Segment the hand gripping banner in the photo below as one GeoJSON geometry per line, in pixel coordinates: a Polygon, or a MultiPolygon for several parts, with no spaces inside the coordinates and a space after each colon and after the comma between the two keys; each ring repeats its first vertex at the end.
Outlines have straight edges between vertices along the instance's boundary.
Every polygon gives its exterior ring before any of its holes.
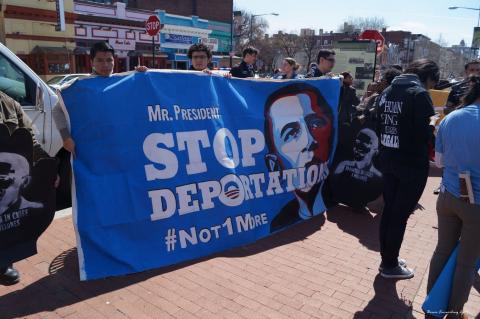
{"type": "Polygon", "coordinates": [[[325,212],[325,206],[321,194],[322,185],[328,174],[336,144],[339,79],[279,81],[263,81],[232,79],[191,72],[150,72],[121,74],[106,78],[96,77],[79,80],[62,92],[70,119],[72,137],[76,143],[76,157],[73,161],[75,196],[74,209],[81,276],[82,280],[131,273],[173,264],[253,242],[287,226],[325,212]]]}

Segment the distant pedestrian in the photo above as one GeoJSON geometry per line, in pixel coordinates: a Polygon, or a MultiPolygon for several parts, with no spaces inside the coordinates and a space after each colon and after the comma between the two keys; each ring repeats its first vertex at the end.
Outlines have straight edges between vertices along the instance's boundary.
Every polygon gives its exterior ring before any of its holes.
{"type": "Polygon", "coordinates": [[[405,261],[398,258],[406,227],[409,216],[414,210],[424,190],[428,176],[429,164],[428,144],[431,139],[432,131],[430,125],[430,117],[434,115],[434,110],[428,90],[434,87],[439,79],[439,68],[435,62],[426,59],[422,59],[413,62],[402,75],[396,77],[391,84],[378,98],[377,123],[377,132],[380,138],[380,161],[384,182],[384,190],[383,195],[385,203],[380,224],[380,250],[382,261],[379,268],[381,276],[386,278],[403,279],[413,278],[414,274],[413,270],[407,267],[405,261]]]}
{"type": "Polygon", "coordinates": [[[461,104],[462,98],[466,93],[469,88],[469,77],[473,75],[480,76],[480,60],[474,60],[465,64],[464,70],[465,74],[465,80],[458,83],[452,86],[448,97],[446,106],[444,110],[444,114],[448,114],[461,104]]]}
{"type": "Polygon", "coordinates": [[[393,64],[389,67],[392,69],[395,69],[401,72],[402,74],[403,70],[403,67],[401,65],[397,64],[393,64]]]}
{"type": "Polygon", "coordinates": [[[258,50],[253,47],[248,47],[244,49],[242,54],[243,58],[242,62],[238,65],[233,67],[230,72],[232,75],[232,77],[243,78],[255,77],[255,65],[258,53],[258,50]]]}
{"type": "Polygon", "coordinates": [[[301,78],[301,77],[297,72],[300,66],[293,58],[286,58],[283,60],[282,67],[282,73],[279,78],[282,79],[294,79],[301,78]]]}
{"type": "Polygon", "coordinates": [[[316,77],[320,77],[321,75],[321,73],[318,67],[318,64],[314,62],[310,64],[309,70],[305,77],[308,78],[316,77]]]}
{"type": "Polygon", "coordinates": [[[360,102],[359,98],[357,97],[356,90],[353,86],[353,76],[348,72],[344,72],[340,74],[344,77],[343,78],[341,90],[341,95],[339,113],[339,123],[351,123],[353,117],[356,113],[356,107],[360,102]]]}
{"type": "Polygon", "coordinates": [[[320,76],[326,75],[332,72],[332,70],[335,64],[335,52],[334,50],[326,49],[321,49],[317,55],[317,59],[319,75],[320,76]]]}
{"type": "Polygon", "coordinates": [[[401,75],[401,71],[393,67],[386,70],[377,86],[375,87],[375,91],[369,97],[365,98],[362,102],[362,107],[367,113],[374,112],[374,108],[378,97],[387,87],[391,85],[392,81],[398,76],[401,75]]]}
{"type": "Polygon", "coordinates": [[[462,313],[464,305],[467,301],[475,276],[475,266],[480,257],[480,140],[480,81],[480,76],[471,76],[467,81],[469,89],[463,99],[462,108],[454,111],[445,117],[439,128],[436,141],[436,153],[435,160],[438,166],[444,168],[442,181],[441,192],[437,201],[438,229],[438,242],[430,263],[430,269],[427,288],[427,293],[429,293],[459,240],[460,243],[449,302],[447,310],[449,314],[446,318],[465,318],[462,313]],[[469,172],[474,202],[465,201],[460,198],[461,190],[459,174],[469,172]]]}

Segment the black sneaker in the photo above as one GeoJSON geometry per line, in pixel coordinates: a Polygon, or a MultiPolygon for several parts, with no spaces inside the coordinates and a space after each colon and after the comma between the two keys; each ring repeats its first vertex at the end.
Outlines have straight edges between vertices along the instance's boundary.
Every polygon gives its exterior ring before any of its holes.
{"type": "Polygon", "coordinates": [[[402,266],[398,266],[393,268],[386,268],[381,271],[380,274],[382,277],[390,279],[409,279],[414,277],[414,271],[406,267],[402,266]]]}
{"type": "Polygon", "coordinates": [[[18,271],[14,268],[13,269],[13,265],[11,265],[6,268],[0,270],[1,274],[0,275],[0,284],[7,285],[12,285],[18,283],[20,280],[20,275],[18,271]]]}
{"type": "MultiPolygon", "coordinates": [[[[405,267],[407,267],[407,264],[405,259],[399,258],[398,261],[398,265],[405,267]]],[[[378,269],[380,273],[383,270],[384,266],[383,267],[383,263],[382,261],[378,269]]]]}

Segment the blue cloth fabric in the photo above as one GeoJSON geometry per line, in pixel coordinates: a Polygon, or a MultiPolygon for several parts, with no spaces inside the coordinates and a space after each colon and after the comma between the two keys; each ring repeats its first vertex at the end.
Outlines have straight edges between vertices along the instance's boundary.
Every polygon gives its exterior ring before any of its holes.
{"type": "Polygon", "coordinates": [[[443,162],[444,166],[442,183],[446,190],[457,198],[460,196],[459,173],[469,171],[476,204],[480,204],[480,105],[469,105],[453,112],[446,116],[440,124],[436,139],[436,144],[435,148],[436,152],[443,154],[443,162]]]}
{"type": "Polygon", "coordinates": [[[339,79],[324,79],[305,81],[262,81],[235,79],[185,72],[150,72],[115,75],[108,78],[96,77],[79,80],[62,92],[70,120],[71,134],[76,144],[76,156],[73,162],[75,184],[74,213],[77,232],[81,279],[92,279],[135,272],[173,264],[253,242],[287,226],[325,211],[321,190],[336,146],[337,111],[339,88],[339,79]]]}
{"type": "MultiPolygon", "coordinates": [[[[448,312],[448,306],[452,288],[458,254],[458,244],[450,256],[442,271],[422,305],[422,310],[426,313],[439,318],[444,318],[446,313],[448,312]]],[[[478,260],[476,268],[477,272],[480,270],[480,260],[478,260]]]]}

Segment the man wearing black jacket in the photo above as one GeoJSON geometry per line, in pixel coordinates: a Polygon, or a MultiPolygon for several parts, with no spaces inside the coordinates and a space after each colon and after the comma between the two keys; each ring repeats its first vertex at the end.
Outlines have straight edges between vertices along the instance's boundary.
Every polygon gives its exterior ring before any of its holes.
{"type": "Polygon", "coordinates": [[[255,65],[257,57],[258,50],[252,47],[248,47],[243,50],[242,57],[243,55],[243,61],[238,65],[232,68],[230,72],[232,77],[243,78],[255,77],[255,65]]]}
{"type": "Polygon", "coordinates": [[[384,180],[384,198],[385,204],[380,223],[380,250],[382,262],[379,268],[381,276],[385,278],[402,279],[408,279],[414,276],[413,270],[407,267],[405,261],[398,258],[406,227],[409,216],[414,210],[425,188],[429,170],[428,145],[432,132],[429,122],[430,118],[434,113],[432,102],[428,92],[439,81],[439,68],[435,62],[426,59],[422,59],[413,62],[402,75],[396,77],[389,88],[384,90],[377,100],[377,131],[380,141],[380,162],[384,180]]]}
{"type": "Polygon", "coordinates": [[[470,86],[468,82],[468,78],[473,75],[480,75],[480,60],[472,60],[465,64],[465,80],[458,83],[452,86],[448,97],[446,106],[444,112],[447,114],[454,110],[456,107],[460,106],[462,97],[465,95],[470,86]]]}
{"type": "Polygon", "coordinates": [[[339,115],[339,124],[347,123],[351,123],[352,119],[356,112],[356,106],[358,106],[360,102],[359,98],[357,97],[356,90],[352,85],[353,83],[353,76],[348,72],[342,72],[343,80],[343,84],[341,88],[339,115]]]}

